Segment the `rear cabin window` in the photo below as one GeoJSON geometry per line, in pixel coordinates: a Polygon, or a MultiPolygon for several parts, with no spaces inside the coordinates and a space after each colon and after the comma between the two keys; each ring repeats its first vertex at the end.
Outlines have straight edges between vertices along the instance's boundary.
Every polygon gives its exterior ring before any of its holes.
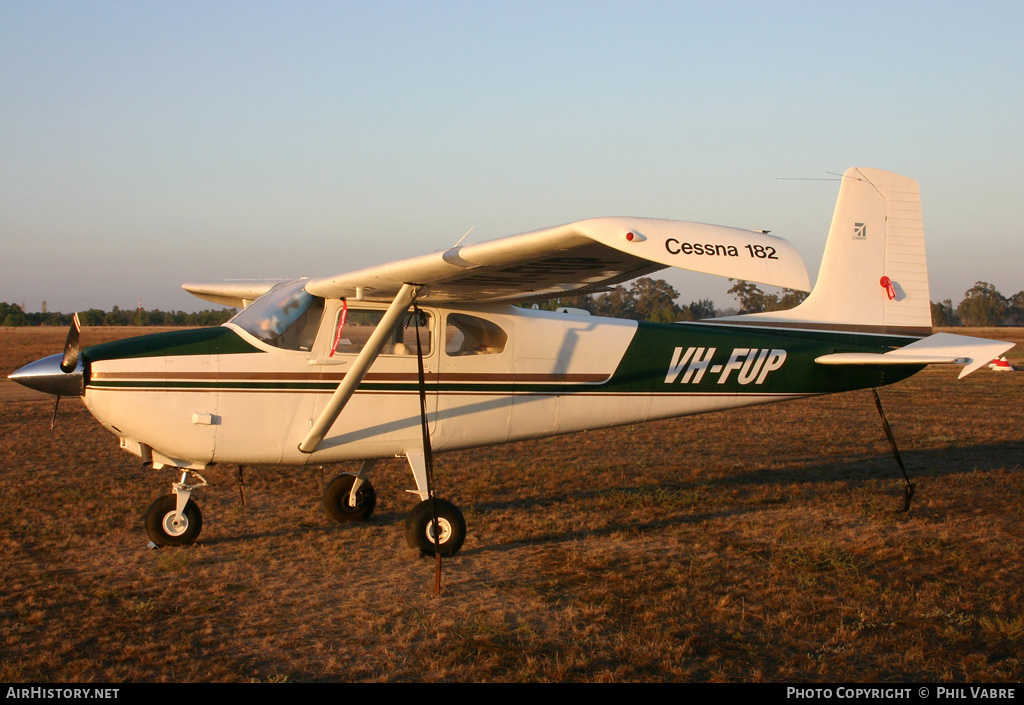
{"type": "Polygon", "coordinates": [[[475,316],[464,314],[448,314],[445,335],[445,350],[447,355],[452,357],[473,355],[498,354],[504,351],[507,341],[507,335],[504,330],[491,321],[475,316]]]}
{"type": "Polygon", "coordinates": [[[310,294],[304,290],[305,279],[290,283],[278,285],[237,314],[230,322],[242,328],[263,342],[282,349],[300,351],[311,351],[324,311],[324,299],[310,294]]]}

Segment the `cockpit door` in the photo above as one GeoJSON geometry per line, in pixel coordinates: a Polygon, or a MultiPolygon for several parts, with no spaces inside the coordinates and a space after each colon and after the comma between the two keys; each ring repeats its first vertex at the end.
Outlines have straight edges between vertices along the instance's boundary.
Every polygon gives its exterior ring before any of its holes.
{"type": "MultiPolygon", "coordinates": [[[[436,422],[437,400],[437,348],[435,344],[437,317],[433,311],[422,310],[419,320],[411,310],[404,316],[354,394],[320,445],[320,451],[351,445],[344,455],[388,453],[397,445],[408,445],[421,439],[419,386],[416,347],[418,330],[424,360],[428,426],[432,432],[436,422]]],[[[346,303],[338,300],[329,300],[310,364],[311,371],[316,374],[316,390],[308,418],[310,426],[319,415],[383,316],[387,306],[362,302],[346,303]]]]}

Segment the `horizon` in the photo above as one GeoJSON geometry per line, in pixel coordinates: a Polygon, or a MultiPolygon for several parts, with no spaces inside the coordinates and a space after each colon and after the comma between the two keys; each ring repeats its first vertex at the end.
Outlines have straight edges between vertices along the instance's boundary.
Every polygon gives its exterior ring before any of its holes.
{"type": "MultiPolygon", "coordinates": [[[[216,307],[181,290],[182,281],[331,275],[450,247],[472,227],[467,244],[602,215],[658,217],[769,231],[794,243],[813,277],[818,268],[843,170],[852,166],[881,168],[909,176],[921,184],[932,301],[959,301],[976,280],[989,282],[1007,296],[1024,289],[1023,206],[1013,192],[1023,94],[1016,48],[1024,23],[1024,6],[1010,2],[973,6],[932,2],[835,4],[726,2],[709,6],[685,2],[374,3],[69,3],[0,5],[0,124],[5,138],[0,166],[0,203],[6,255],[0,266],[0,301],[64,312],[116,306],[192,312],[216,307]]],[[[681,303],[709,298],[721,309],[733,305],[728,279],[665,269],[655,274],[678,289],[681,303]]]]}

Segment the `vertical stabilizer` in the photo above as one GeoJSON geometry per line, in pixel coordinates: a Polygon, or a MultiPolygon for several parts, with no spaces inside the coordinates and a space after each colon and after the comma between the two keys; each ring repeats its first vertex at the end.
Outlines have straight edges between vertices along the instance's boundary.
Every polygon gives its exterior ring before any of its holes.
{"type": "Polygon", "coordinates": [[[919,189],[916,181],[890,172],[865,168],[851,168],[844,174],[817,281],[811,293],[802,304],[788,311],[759,313],[733,318],[734,321],[797,326],[858,331],[929,336],[931,332],[931,313],[919,189]]]}

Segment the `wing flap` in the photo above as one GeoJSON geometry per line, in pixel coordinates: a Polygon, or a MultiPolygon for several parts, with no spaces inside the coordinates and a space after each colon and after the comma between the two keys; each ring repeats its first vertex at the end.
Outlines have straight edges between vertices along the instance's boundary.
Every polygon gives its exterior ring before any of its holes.
{"type": "Polygon", "coordinates": [[[989,363],[1015,345],[1007,342],[945,333],[939,333],[920,340],[898,349],[883,354],[865,353],[836,353],[815,358],[817,363],[827,365],[900,365],[955,364],[966,365],[957,378],[962,378],[989,363]]]}

